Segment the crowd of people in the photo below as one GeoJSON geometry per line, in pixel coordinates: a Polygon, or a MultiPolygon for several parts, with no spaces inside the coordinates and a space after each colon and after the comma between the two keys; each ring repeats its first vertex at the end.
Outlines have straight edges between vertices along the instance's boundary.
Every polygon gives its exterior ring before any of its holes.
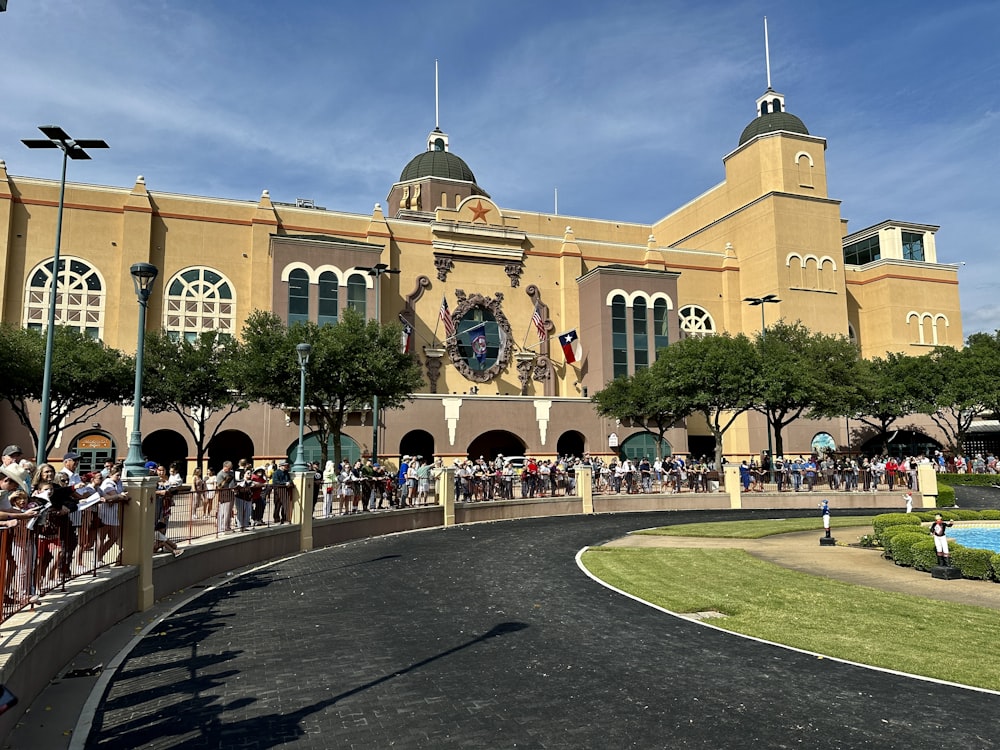
{"type": "Polygon", "coordinates": [[[812,491],[818,487],[828,491],[863,492],[893,491],[898,488],[914,491],[919,491],[918,465],[935,465],[935,460],[926,455],[900,457],[886,456],[859,457],[813,454],[805,456],[792,457],[776,456],[772,465],[765,454],[759,461],[755,458],[742,461],[739,468],[741,486],[745,492],[776,490],[780,492],[812,491]]]}

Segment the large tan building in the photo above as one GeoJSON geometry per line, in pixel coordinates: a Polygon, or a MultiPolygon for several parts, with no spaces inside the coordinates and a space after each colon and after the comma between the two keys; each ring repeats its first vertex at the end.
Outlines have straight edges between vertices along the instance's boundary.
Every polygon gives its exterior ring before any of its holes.
{"type": "MultiPolygon", "coordinates": [[[[663,217],[644,224],[508,210],[478,182],[469,166],[451,150],[447,134],[436,128],[369,216],[271,200],[266,190],[256,202],[151,192],[141,176],[131,188],[67,185],[57,319],[129,351],[136,341],[137,307],[128,268],[137,261],[151,262],[160,270],[146,323],[185,336],[211,327],[238,335],[246,316],[256,308],[272,309],[284,319],[335,323],[346,305],[386,321],[410,321],[426,383],[404,410],[386,412],[378,438],[380,455],[550,455],[609,452],[609,443],[638,456],[656,452],[652,434],[596,417],[588,397],[615,377],[651,364],[658,349],[683,336],[724,331],[758,333],[762,312],[743,299],[775,294],[781,302],[765,306],[766,322],[799,320],[814,330],[852,337],[867,357],[894,351],[920,353],[937,344],[962,345],[956,265],[938,263],[933,225],[889,221],[848,235],[838,200],[827,195],[826,141],[785,110],[784,97],[769,88],[757,102],[757,112],[723,160],[722,182],[663,217]],[[567,364],[560,335],[575,332],[580,360],[567,364]],[[456,329],[448,340],[440,315],[444,300],[456,329]],[[360,269],[378,264],[401,271],[379,277],[360,269]]],[[[55,180],[10,176],[0,161],[0,283],[3,321],[43,327],[48,304],[59,185],[55,180]]],[[[231,418],[208,452],[213,467],[226,457],[287,455],[297,446],[295,415],[257,407],[231,418]]],[[[130,408],[109,407],[90,428],[62,436],[60,446],[84,452],[88,462],[126,453],[130,408]]],[[[144,451],[158,461],[188,456],[193,450],[180,424],[166,414],[143,417],[144,451]]],[[[786,452],[806,453],[817,441],[848,445],[848,424],[800,420],[785,433],[786,452]]],[[[763,419],[750,415],[727,434],[726,455],[754,454],[767,445],[763,419]]],[[[712,440],[704,426],[692,420],[666,435],[674,453],[712,453],[712,440]]],[[[359,412],[345,430],[349,456],[369,452],[373,440],[372,415],[359,412]]],[[[9,413],[0,424],[9,439],[28,440],[9,413]]],[[[912,433],[910,439],[931,444],[936,435],[912,433]]],[[[315,442],[307,438],[307,458],[319,455],[315,442]]]]}

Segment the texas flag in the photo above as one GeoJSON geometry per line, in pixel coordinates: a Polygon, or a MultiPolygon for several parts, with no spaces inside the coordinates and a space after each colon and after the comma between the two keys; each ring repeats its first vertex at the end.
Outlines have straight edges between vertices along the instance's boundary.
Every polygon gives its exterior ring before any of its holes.
{"type": "Polygon", "coordinates": [[[559,341],[562,347],[566,363],[571,364],[581,361],[583,354],[577,331],[575,329],[559,335],[559,341]]]}

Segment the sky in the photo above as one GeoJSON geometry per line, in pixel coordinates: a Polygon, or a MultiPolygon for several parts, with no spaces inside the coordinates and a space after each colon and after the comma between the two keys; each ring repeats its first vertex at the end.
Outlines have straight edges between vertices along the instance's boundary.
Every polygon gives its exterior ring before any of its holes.
{"type": "Polygon", "coordinates": [[[282,3],[253,0],[10,0],[0,20],[6,71],[0,82],[0,155],[12,175],[59,179],[59,160],[53,151],[28,151],[20,139],[41,137],[38,125],[59,124],[74,138],[103,138],[111,146],[88,162],[70,162],[69,181],[130,188],[141,173],[149,190],[256,201],[265,188],[277,202],[306,198],[333,210],[367,214],[385,198],[407,162],[426,148],[426,136],[435,125],[435,60],[439,61],[439,118],[453,151],[470,165],[479,183],[504,209],[551,212],[557,189],[559,214],[652,223],[723,180],[723,157],[734,149],[767,84],[762,19],[768,17],[772,85],[813,134],[827,138],[828,189],[853,231],[889,219],[937,225],[938,261],[959,265],[964,334],[1000,329],[997,255],[1000,160],[1000,4],[994,0],[826,2],[563,0],[426,0],[422,2],[317,0],[282,3]]]}

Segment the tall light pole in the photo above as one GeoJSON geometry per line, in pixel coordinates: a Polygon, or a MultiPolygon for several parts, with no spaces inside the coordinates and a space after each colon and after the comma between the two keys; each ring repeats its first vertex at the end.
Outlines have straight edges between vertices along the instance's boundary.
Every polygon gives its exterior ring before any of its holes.
{"type": "Polygon", "coordinates": [[[309,465],[305,462],[303,445],[304,439],[304,412],[306,371],[312,347],[307,343],[300,343],[295,347],[300,369],[300,391],[299,414],[299,437],[295,462],[292,468],[292,473],[303,473],[309,470],[309,465]]]}
{"type": "Polygon", "coordinates": [[[58,279],[60,272],[60,252],[66,181],[67,159],[87,160],[91,158],[85,149],[90,148],[108,148],[108,144],[102,140],[73,140],[60,126],[39,126],[40,131],[45,135],[46,139],[23,139],[22,143],[30,149],[47,149],[58,148],[63,152],[54,254],[53,256],[45,350],[40,419],[36,450],[36,466],[46,461],[46,443],[48,435],[55,319],[57,302],[58,279]]]}
{"type": "MultiPolygon", "coordinates": [[[[779,303],[782,301],[774,294],[769,294],[762,297],[746,297],[743,301],[749,303],[750,306],[759,306],[761,310],[761,337],[762,341],[766,335],[765,310],[766,304],[773,303],[779,303]]],[[[772,427],[769,413],[765,413],[767,424],[768,456],[769,462],[769,483],[774,483],[774,462],[772,436],[772,427]]]]}
{"type": "Polygon", "coordinates": [[[135,374],[133,424],[130,436],[128,454],[124,465],[126,477],[130,478],[143,476],[147,474],[141,448],[141,418],[145,328],[147,304],[152,291],[152,286],[158,274],[158,269],[152,264],[142,262],[131,265],[130,270],[139,307],[137,346],[135,361],[135,374]]]}
{"type": "MultiPolygon", "coordinates": [[[[380,299],[381,277],[385,274],[400,274],[400,269],[390,269],[387,263],[379,263],[371,267],[355,267],[354,270],[366,272],[374,278],[375,292],[375,312],[374,319],[380,325],[380,299]]],[[[378,459],[378,433],[380,422],[378,399],[378,395],[374,393],[372,399],[373,419],[372,460],[375,464],[378,459]]]]}

